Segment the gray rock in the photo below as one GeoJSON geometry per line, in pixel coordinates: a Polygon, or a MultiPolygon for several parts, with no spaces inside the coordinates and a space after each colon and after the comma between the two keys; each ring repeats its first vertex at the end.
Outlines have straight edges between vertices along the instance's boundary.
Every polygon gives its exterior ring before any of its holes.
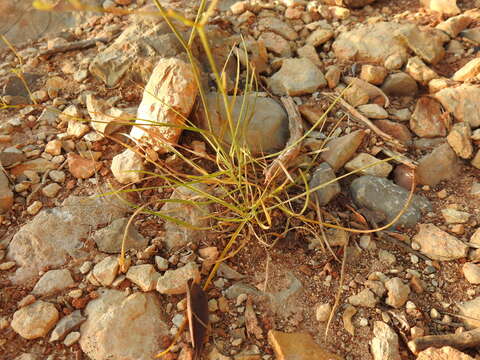
{"type": "Polygon", "coordinates": [[[194,262],[190,262],[179,269],[173,270],[167,270],[158,280],[156,286],[157,291],[163,294],[173,295],[182,294],[186,293],[186,286],[189,279],[199,280],[200,274],[198,267],[194,262]]]}
{"type": "Polygon", "coordinates": [[[232,300],[237,298],[241,294],[245,294],[255,296],[261,296],[263,293],[259,290],[253,286],[249,284],[241,282],[237,282],[225,290],[225,295],[228,299],[232,300]]]}
{"type": "Polygon", "coordinates": [[[358,110],[364,115],[369,118],[374,119],[383,119],[388,118],[388,114],[386,110],[382,107],[380,105],[374,104],[364,104],[366,105],[362,105],[358,106],[358,110]]]}
{"type": "Polygon", "coordinates": [[[88,238],[91,229],[125,215],[128,207],[114,197],[87,197],[69,196],[60,207],[43,210],[31,221],[20,228],[10,243],[7,256],[15,261],[19,266],[12,280],[16,282],[26,281],[37,275],[40,270],[47,266],[61,266],[72,258],[77,258],[87,255],[83,248],[83,239],[88,238]]]}
{"type": "Polygon", "coordinates": [[[460,311],[459,310],[460,315],[466,316],[462,318],[463,322],[470,328],[476,328],[480,327],[480,321],[478,318],[478,314],[480,314],[480,296],[477,297],[469,301],[464,302],[457,305],[460,311]]]}
{"type": "Polygon", "coordinates": [[[32,291],[33,294],[42,296],[54,294],[68,288],[74,284],[74,281],[68,269],[61,269],[59,270],[51,270],[46,272],[40,279],[35,286],[32,291]]]}
{"type": "Polygon", "coordinates": [[[400,97],[403,96],[415,96],[418,90],[418,86],[415,80],[411,76],[403,72],[399,72],[388,75],[383,84],[381,88],[387,95],[400,97]]]}
{"type": "Polygon", "coordinates": [[[332,168],[335,171],[339,170],[346,162],[350,160],[362,142],[365,135],[365,132],[362,130],[357,130],[347,135],[337,138],[330,140],[325,147],[329,149],[321,154],[321,159],[328,163],[332,168]]]}
{"type": "MultiPolygon", "coordinates": [[[[126,226],[128,222],[129,218],[120,218],[111,222],[111,224],[95,232],[93,238],[97,246],[100,251],[112,254],[119,253],[121,250],[121,246],[126,226]]],[[[134,225],[131,224],[125,240],[125,249],[130,249],[143,250],[148,244],[148,239],[144,238],[137,230],[134,225]]]]}
{"type": "Polygon", "coordinates": [[[368,289],[365,289],[355,295],[348,297],[348,301],[351,305],[358,306],[367,307],[371,308],[375,307],[378,302],[378,299],[372,291],[368,289]]]}
{"type": "Polygon", "coordinates": [[[80,332],[70,332],[65,338],[63,342],[64,345],[68,347],[72,345],[80,340],[81,334],[80,332]]]}
{"type": "Polygon", "coordinates": [[[399,344],[398,335],[388,325],[381,321],[375,321],[373,330],[374,336],[371,342],[371,350],[374,360],[401,360],[399,349],[399,344]]]}
{"type": "Polygon", "coordinates": [[[242,274],[241,274],[225,263],[223,261],[219,266],[217,271],[217,275],[226,279],[233,280],[241,280],[245,278],[246,276],[242,274]]]}
{"type": "MultiPolygon", "coordinates": [[[[242,96],[237,96],[232,112],[232,118],[235,125],[240,121],[239,129],[236,140],[238,144],[247,146],[254,154],[275,152],[283,149],[289,136],[287,115],[282,106],[272,99],[260,96],[256,93],[251,93],[246,99],[242,96]],[[242,111],[242,104],[245,104],[243,112],[242,111]]],[[[203,109],[199,109],[198,121],[201,128],[212,132],[219,140],[224,142],[228,145],[232,144],[233,135],[230,131],[227,115],[218,93],[211,93],[207,95],[207,101],[210,120],[210,125],[203,109]]],[[[230,102],[235,99],[231,96],[227,97],[230,102]]]]}
{"type": "Polygon", "coordinates": [[[417,175],[416,179],[419,184],[434,186],[444,180],[447,180],[457,176],[460,170],[460,164],[456,154],[448,144],[442,144],[434,149],[431,153],[426,155],[420,159],[417,169],[417,175]]]}
{"type": "Polygon", "coordinates": [[[52,332],[49,340],[50,342],[59,341],[63,340],[67,334],[73,330],[78,328],[81,324],[88,319],[82,315],[80,310],[76,310],[68,315],[62,318],[57,324],[52,332]]]}
{"type": "MultiPolygon", "coordinates": [[[[357,205],[384,214],[385,218],[385,222],[390,222],[398,215],[403,208],[407,200],[409,193],[407,190],[386,179],[367,175],[354,180],[351,184],[350,188],[354,200],[357,205]]],[[[428,200],[418,195],[414,195],[412,202],[394,226],[399,225],[411,227],[417,224],[421,217],[421,212],[425,210],[430,210],[431,206],[428,200]]]]}
{"type": "MultiPolygon", "coordinates": [[[[314,169],[312,177],[309,183],[309,189],[311,190],[318,186],[319,186],[335,179],[337,177],[328,163],[324,162],[314,169]]],[[[312,195],[318,201],[319,205],[323,206],[327,204],[341,192],[341,188],[337,181],[335,181],[314,191],[312,195]]]]}
{"type": "Polygon", "coordinates": [[[419,224],[419,232],[414,236],[413,241],[420,245],[420,251],[431,259],[436,260],[445,261],[463,258],[466,257],[468,250],[468,246],[461,241],[432,224],[419,224]]]}
{"type": "Polygon", "coordinates": [[[13,315],[13,319],[11,323],[12,329],[25,339],[34,339],[43,337],[54,327],[58,320],[59,314],[55,306],[51,303],[39,300],[30,305],[23,307],[15,312],[13,315]]]}
{"type": "Polygon", "coordinates": [[[150,360],[164,347],[162,338],[168,334],[168,328],[165,322],[165,317],[162,311],[163,305],[156,294],[150,293],[137,293],[127,296],[123,291],[100,289],[100,298],[90,301],[85,310],[88,319],[81,327],[80,331],[81,335],[80,342],[81,349],[93,360],[150,360]]]}
{"type": "Polygon", "coordinates": [[[395,308],[399,308],[403,306],[407,302],[410,292],[410,288],[408,284],[404,284],[400,278],[395,277],[385,282],[385,286],[388,292],[386,301],[386,304],[391,306],[395,308]]]}

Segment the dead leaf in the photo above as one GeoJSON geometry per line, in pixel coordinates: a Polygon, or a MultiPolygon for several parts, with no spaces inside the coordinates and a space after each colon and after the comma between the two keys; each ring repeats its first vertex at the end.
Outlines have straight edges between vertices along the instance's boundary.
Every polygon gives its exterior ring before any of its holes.
{"type": "Polygon", "coordinates": [[[259,327],[255,312],[253,308],[252,299],[253,298],[249,297],[247,299],[245,311],[245,321],[247,332],[250,335],[248,336],[253,335],[258,340],[263,339],[263,333],[261,328],[259,327]]]}
{"type": "Polygon", "coordinates": [[[187,314],[192,345],[194,352],[193,360],[199,360],[204,347],[207,336],[209,324],[209,318],[208,301],[207,296],[201,286],[190,279],[187,284],[187,314]]]}
{"type": "Polygon", "coordinates": [[[345,330],[353,336],[354,336],[355,329],[353,324],[352,321],[352,317],[356,314],[357,310],[353,305],[348,304],[346,307],[342,316],[343,321],[345,330]]]}

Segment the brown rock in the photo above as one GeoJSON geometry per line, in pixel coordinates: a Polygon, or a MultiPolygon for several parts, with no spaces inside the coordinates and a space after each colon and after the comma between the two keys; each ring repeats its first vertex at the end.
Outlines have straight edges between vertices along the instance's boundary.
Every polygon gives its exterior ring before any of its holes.
{"type": "Polygon", "coordinates": [[[298,36],[297,32],[288,24],[284,22],[280,19],[276,17],[263,17],[258,22],[258,27],[261,31],[262,29],[273,32],[283,37],[288,40],[297,40],[298,36]]]}
{"type": "Polygon", "coordinates": [[[270,51],[280,56],[288,58],[292,56],[291,48],[289,43],[286,39],[279,35],[275,33],[271,32],[265,32],[260,35],[259,40],[263,42],[266,48],[270,51]]]}
{"type": "Polygon", "coordinates": [[[448,34],[451,38],[455,38],[462,31],[469,26],[473,19],[469,16],[463,14],[457,16],[451,17],[445,21],[442,22],[435,27],[435,28],[443,31],[448,34]]]}
{"type": "Polygon", "coordinates": [[[413,57],[409,59],[406,68],[406,72],[415,80],[423,84],[428,84],[432,80],[439,77],[435,72],[431,69],[418,57],[413,57]]]}
{"type": "Polygon", "coordinates": [[[36,339],[45,336],[55,325],[59,318],[59,313],[53,304],[39,300],[32,304],[24,307],[14,313],[11,325],[14,331],[21,335],[24,339],[36,339]]]}
{"type": "Polygon", "coordinates": [[[412,136],[409,129],[406,125],[385,119],[386,120],[378,120],[374,121],[375,125],[384,132],[396,138],[404,144],[409,145],[412,143],[412,136]]]}
{"type": "Polygon", "coordinates": [[[318,28],[310,34],[306,39],[306,43],[313,46],[319,46],[323,44],[329,40],[333,37],[334,33],[332,30],[328,29],[320,28],[318,28]]]}
{"type": "Polygon", "coordinates": [[[414,112],[410,120],[410,126],[411,130],[420,137],[426,137],[430,138],[444,136],[447,134],[447,127],[450,123],[449,114],[442,111],[442,108],[440,103],[434,99],[429,97],[421,97],[417,102],[414,112]]]}
{"type": "Polygon", "coordinates": [[[70,173],[77,179],[86,179],[91,177],[98,171],[99,171],[102,166],[102,164],[93,160],[85,159],[79,155],[70,152],[67,156],[67,161],[70,173]]]}
{"type": "Polygon", "coordinates": [[[414,236],[412,240],[419,244],[421,252],[433,260],[446,261],[463,258],[466,257],[468,250],[468,246],[461,241],[432,224],[419,224],[419,232],[414,236]]]}
{"type": "Polygon", "coordinates": [[[328,150],[322,153],[321,158],[325,161],[336,171],[342,167],[346,162],[350,160],[360,145],[366,133],[362,130],[358,130],[349,134],[332,140],[328,142],[326,146],[328,150]]]}
{"type": "Polygon", "coordinates": [[[62,148],[62,143],[60,140],[56,139],[48,142],[45,147],[45,152],[54,156],[59,155],[61,154],[62,148]]]}
{"type": "Polygon", "coordinates": [[[317,52],[314,46],[310,45],[307,44],[302,47],[297,49],[297,53],[300,58],[304,58],[309,60],[317,66],[317,67],[322,68],[323,64],[319,57],[317,52]]]}
{"type": "Polygon", "coordinates": [[[480,97],[480,87],[478,86],[467,84],[463,84],[457,87],[449,87],[439,91],[435,94],[435,98],[440,101],[440,102],[447,111],[453,114],[458,121],[462,121],[469,122],[473,129],[480,126],[480,103],[478,100],[480,97]]]}
{"type": "Polygon", "coordinates": [[[434,149],[431,153],[426,155],[420,159],[417,169],[417,182],[420,184],[434,186],[444,180],[447,180],[458,175],[460,168],[457,156],[448,144],[443,144],[434,149]]]}
{"type": "Polygon", "coordinates": [[[7,212],[13,205],[14,199],[12,190],[11,190],[9,185],[9,181],[5,174],[1,170],[0,173],[0,214],[7,212]]]}
{"type": "Polygon", "coordinates": [[[332,65],[334,66],[329,66],[325,75],[325,78],[327,82],[329,88],[331,89],[335,88],[338,84],[341,76],[341,70],[338,66],[332,65]]]}
{"type": "Polygon", "coordinates": [[[434,30],[428,31],[421,31],[416,25],[410,24],[403,27],[396,32],[396,36],[418,56],[425,61],[432,64],[436,64],[445,56],[445,50],[442,44],[449,38],[441,36],[441,34],[434,30]]]}
{"type": "Polygon", "coordinates": [[[449,144],[459,157],[466,159],[471,158],[473,154],[473,148],[471,140],[472,132],[469,124],[464,122],[462,123],[456,123],[447,137],[447,140],[449,144]]]}
{"type": "Polygon", "coordinates": [[[480,169],[480,149],[472,160],[471,162],[472,166],[473,166],[478,169],[480,169]]]}
{"type": "Polygon", "coordinates": [[[381,85],[384,81],[385,77],[389,74],[385,68],[381,66],[369,65],[363,65],[361,70],[360,77],[363,80],[375,85],[381,85]]]}
{"type": "Polygon", "coordinates": [[[395,96],[415,96],[418,90],[417,84],[413,78],[409,75],[402,72],[398,72],[389,75],[386,79],[382,86],[382,90],[388,95],[395,96]]]}
{"type": "Polygon", "coordinates": [[[432,347],[420,352],[417,357],[417,360],[475,360],[472,357],[457,350],[449,346],[445,346],[441,348],[436,348],[432,347]]]}
{"type": "Polygon", "coordinates": [[[476,77],[480,74],[480,58],[476,58],[471,60],[456,72],[451,78],[455,81],[467,81],[476,77]]]}

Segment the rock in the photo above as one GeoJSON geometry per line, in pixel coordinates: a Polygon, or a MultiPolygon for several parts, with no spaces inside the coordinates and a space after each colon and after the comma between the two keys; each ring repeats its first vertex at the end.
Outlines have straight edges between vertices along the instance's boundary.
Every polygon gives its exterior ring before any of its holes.
{"type": "Polygon", "coordinates": [[[143,360],[152,359],[164,346],[162,338],[168,334],[168,328],[165,321],[165,317],[161,310],[164,306],[160,301],[157,295],[153,293],[135,293],[128,296],[123,291],[99,289],[100,297],[89,302],[85,310],[88,320],[81,326],[80,348],[93,360],[143,360]]]}
{"type": "Polygon", "coordinates": [[[440,13],[444,15],[451,16],[456,15],[460,13],[460,9],[458,7],[456,3],[456,0],[420,0],[421,5],[433,11],[435,11],[440,13]]]}
{"type": "Polygon", "coordinates": [[[330,29],[326,29],[319,27],[321,28],[318,28],[314,31],[307,37],[306,42],[308,44],[316,47],[322,45],[329,40],[334,36],[334,32],[330,29]]]}
{"type": "Polygon", "coordinates": [[[443,31],[449,35],[452,39],[458,36],[458,34],[471,24],[472,20],[470,16],[462,14],[457,16],[451,17],[445,21],[441,22],[435,28],[443,31]]]}
{"type": "Polygon", "coordinates": [[[466,245],[455,237],[441,230],[433,224],[420,224],[418,233],[414,236],[413,240],[420,245],[420,251],[433,260],[446,261],[463,258],[467,256],[468,246],[466,245]]]}
{"type": "Polygon", "coordinates": [[[441,90],[451,86],[456,85],[456,84],[453,80],[446,78],[438,78],[430,81],[428,85],[428,89],[430,94],[434,94],[440,91],[441,90]]]}
{"type": "Polygon", "coordinates": [[[111,167],[112,172],[115,178],[118,182],[122,184],[135,183],[139,182],[143,177],[145,168],[143,164],[143,158],[135,152],[130,149],[126,149],[121,153],[113,157],[111,167]]]}
{"type": "Polygon", "coordinates": [[[38,360],[38,358],[35,354],[29,353],[24,353],[21,355],[16,357],[14,360],[38,360]]]}
{"type": "Polygon", "coordinates": [[[368,103],[370,99],[368,92],[366,90],[359,87],[354,84],[342,92],[343,96],[343,97],[348,103],[354,107],[357,107],[368,104],[368,103]]]}
{"type": "Polygon", "coordinates": [[[415,96],[418,90],[417,84],[413,78],[409,75],[403,72],[399,72],[388,75],[383,84],[382,89],[387,95],[400,97],[401,96],[415,96]]]}
{"type": "Polygon", "coordinates": [[[77,342],[78,342],[81,336],[80,332],[72,332],[65,337],[63,344],[68,347],[72,345],[77,342]]]}
{"type": "Polygon", "coordinates": [[[385,323],[381,321],[375,321],[373,330],[374,336],[371,342],[371,350],[374,360],[401,360],[399,349],[399,342],[397,334],[385,323]]]}
{"type": "Polygon", "coordinates": [[[341,74],[341,69],[338,67],[334,65],[327,67],[327,71],[325,75],[325,78],[327,82],[329,88],[331,89],[335,88],[338,84],[340,80],[341,74]]]}
{"type": "Polygon", "coordinates": [[[109,256],[104,259],[94,266],[92,273],[94,277],[101,285],[106,286],[110,286],[114,281],[119,269],[119,265],[117,257],[109,256]]]}
{"type": "Polygon", "coordinates": [[[11,148],[8,148],[4,150],[0,151],[0,162],[3,166],[7,168],[10,167],[15,164],[20,163],[26,160],[26,157],[24,153],[20,150],[15,147],[11,148]]]}
{"type": "Polygon", "coordinates": [[[62,144],[61,140],[55,139],[50,141],[49,141],[45,147],[45,152],[46,152],[54,156],[59,155],[61,154],[62,150],[62,144]]]}
{"type": "MultiPolygon", "coordinates": [[[[367,175],[354,180],[351,184],[350,188],[354,200],[357,205],[382,214],[385,216],[385,222],[390,222],[398,215],[403,208],[409,196],[409,192],[403,188],[386,179],[367,175]]],[[[428,200],[415,194],[409,206],[400,218],[394,225],[401,226],[411,227],[417,224],[421,217],[421,211],[432,209],[428,200]]]]}
{"type": "Polygon", "coordinates": [[[393,121],[387,120],[377,120],[373,122],[379,129],[393,137],[397,139],[402,143],[408,146],[412,144],[412,135],[409,129],[406,125],[398,123],[393,121]]]}
{"type": "Polygon", "coordinates": [[[358,110],[364,115],[369,118],[374,119],[385,119],[389,116],[388,115],[387,111],[382,107],[376,104],[364,104],[366,105],[362,105],[358,106],[358,110]]]}
{"type": "Polygon", "coordinates": [[[96,98],[91,94],[86,95],[86,105],[91,121],[92,128],[104,135],[110,135],[126,124],[132,123],[135,118],[135,114],[131,114],[127,109],[120,109],[111,106],[105,101],[96,98]]]}
{"type": "MultiPolygon", "coordinates": [[[[208,216],[211,211],[209,205],[200,203],[206,200],[202,194],[208,191],[208,187],[203,184],[193,184],[192,189],[182,186],[175,189],[170,198],[171,200],[188,201],[192,201],[199,202],[199,204],[189,204],[175,201],[167,202],[162,208],[162,212],[173,218],[184,222],[198,228],[207,228],[211,225],[208,216]]],[[[164,226],[165,228],[165,235],[164,240],[167,250],[178,249],[186,245],[190,242],[198,244],[205,240],[206,234],[204,230],[195,229],[189,228],[171,221],[166,221],[164,226]]]]}
{"type": "MultiPolygon", "coordinates": [[[[360,8],[375,2],[375,0],[343,0],[341,5],[343,5],[347,7],[356,8],[360,8]]],[[[335,3],[338,3],[338,1],[335,1],[335,3]]]]}
{"type": "Polygon", "coordinates": [[[442,209],[441,211],[443,216],[445,220],[448,224],[454,224],[467,223],[469,219],[471,216],[469,213],[456,210],[454,209],[448,208],[446,209],[442,209]]]}
{"type": "Polygon", "coordinates": [[[410,119],[410,126],[411,130],[420,137],[427,137],[429,138],[443,136],[447,136],[447,127],[449,126],[450,120],[448,114],[444,113],[440,103],[434,99],[429,97],[421,97],[417,102],[414,113],[410,119]]]}
{"type": "Polygon", "coordinates": [[[379,164],[367,168],[360,171],[358,174],[363,175],[370,175],[380,177],[387,177],[393,168],[388,162],[378,163],[380,160],[369,154],[365,153],[361,153],[352,160],[345,164],[345,169],[349,171],[353,171],[361,169],[365,167],[377,163],[379,164]]]}
{"type": "Polygon", "coordinates": [[[381,249],[380,251],[379,249],[378,257],[381,263],[386,264],[386,265],[391,266],[396,263],[396,259],[395,255],[386,250],[381,249]]]}
{"type": "Polygon", "coordinates": [[[232,300],[238,298],[239,295],[244,294],[250,295],[253,296],[259,296],[263,293],[253,286],[242,282],[237,282],[225,290],[225,295],[228,299],[232,300]]]}
{"type": "Polygon", "coordinates": [[[14,313],[11,325],[14,331],[24,338],[29,340],[43,337],[54,327],[58,320],[59,314],[55,306],[51,303],[38,300],[32,304],[21,308],[14,313]]]}
{"type": "Polygon", "coordinates": [[[472,166],[473,166],[478,169],[480,169],[480,149],[472,160],[471,162],[472,166]]]}
{"type": "Polygon", "coordinates": [[[345,309],[342,315],[342,319],[345,330],[353,336],[355,335],[355,328],[353,322],[353,316],[357,313],[357,309],[353,306],[349,304],[345,304],[345,309]]]}
{"type": "Polygon", "coordinates": [[[474,43],[478,45],[480,44],[480,27],[475,27],[477,28],[473,28],[462,31],[461,35],[474,43]]]}
{"type": "Polygon", "coordinates": [[[38,159],[29,160],[22,163],[10,169],[10,174],[15,176],[24,175],[26,171],[33,171],[39,173],[43,173],[49,170],[55,169],[56,165],[49,161],[45,159],[41,158],[36,158],[38,159]]]}
{"type": "MultiPolygon", "coordinates": [[[[470,192],[471,195],[475,197],[480,197],[480,182],[475,182],[472,186],[470,192]]],[[[477,152],[477,156],[479,156],[478,154],[477,152]]],[[[479,243],[480,245],[480,240],[479,243]]]]}
{"type": "Polygon", "coordinates": [[[447,180],[456,176],[460,170],[460,165],[457,157],[455,153],[448,144],[444,144],[435,148],[431,153],[426,155],[420,159],[417,169],[417,176],[416,178],[418,183],[424,185],[434,186],[444,180],[447,180]]]}
{"type": "Polygon", "coordinates": [[[302,47],[296,49],[297,53],[300,58],[305,58],[309,60],[319,68],[323,68],[323,64],[319,57],[317,52],[314,46],[307,44],[302,47]]]}
{"type": "Polygon", "coordinates": [[[43,203],[37,200],[38,201],[34,201],[31,205],[27,207],[27,213],[32,216],[37,214],[41,209],[43,207],[43,203]]]}
{"type": "Polygon", "coordinates": [[[311,94],[318,89],[327,85],[324,75],[312,61],[304,58],[291,58],[283,60],[280,70],[267,80],[268,84],[274,94],[279,95],[297,96],[311,94]]]}
{"type": "Polygon", "coordinates": [[[67,134],[75,138],[80,138],[90,131],[90,127],[86,124],[81,121],[81,119],[72,119],[68,121],[67,134]]]}
{"type": "MultiPolygon", "coordinates": [[[[321,164],[315,169],[314,169],[312,177],[309,183],[309,188],[312,189],[322,184],[324,184],[336,178],[335,174],[330,166],[326,162],[321,164]]],[[[314,191],[313,195],[321,206],[323,206],[327,204],[341,192],[340,185],[336,181],[329,184],[314,191]]]]}
{"type": "Polygon", "coordinates": [[[362,142],[365,135],[365,132],[362,130],[357,130],[347,135],[337,138],[330,140],[326,145],[327,150],[321,154],[321,159],[328,163],[332,168],[335,171],[339,170],[347,161],[349,161],[358,148],[362,142]]]}
{"type": "Polygon", "coordinates": [[[459,314],[464,316],[464,318],[462,317],[463,322],[467,325],[468,328],[476,328],[480,327],[480,320],[478,320],[478,315],[480,312],[480,296],[477,297],[469,301],[457,304],[459,310],[459,314]]]}
{"type": "Polygon", "coordinates": [[[421,31],[415,24],[409,24],[398,29],[394,36],[398,37],[411,50],[424,61],[434,65],[444,58],[445,52],[443,45],[445,41],[449,40],[448,37],[441,36],[442,33],[435,30],[428,31],[421,31]]]}
{"type": "Polygon", "coordinates": [[[476,58],[471,60],[461,68],[452,76],[452,80],[457,81],[467,81],[472,79],[476,77],[480,74],[480,58],[476,58]]]}
{"type": "Polygon", "coordinates": [[[328,303],[323,303],[325,304],[320,304],[316,306],[315,312],[316,320],[320,322],[325,322],[328,320],[331,313],[332,308],[330,304],[328,303]]]}
{"type": "Polygon", "coordinates": [[[473,244],[480,245],[480,226],[474,233],[470,239],[470,242],[473,244]]]}
{"type": "Polygon", "coordinates": [[[378,302],[378,300],[375,295],[372,291],[368,289],[365,289],[355,295],[348,297],[348,300],[349,304],[356,306],[366,307],[370,308],[374,308],[378,302]]]}
{"type": "Polygon", "coordinates": [[[410,288],[408,284],[404,284],[400,278],[395,277],[385,282],[385,286],[388,291],[386,302],[386,304],[391,306],[395,308],[400,308],[404,306],[408,299],[410,292],[410,288]]]}
{"type": "Polygon", "coordinates": [[[2,170],[1,172],[0,170],[0,214],[7,212],[13,205],[14,201],[14,198],[12,190],[11,190],[9,185],[9,181],[7,177],[2,170]]]}
{"type": "MultiPolygon", "coordinates": [[[[289,136],[287,115],[282,106],[272,99],[264,97],[260,97],[258,93],[250,93],[248,97],[237,96],[235,102],[232,112],[232,118],[236,127],[239,119],[241,126],[237,127],[242,130],[237,133],[237,144],[244,144],[249,147],[250,151],[255,154],[264,153],[270,153],[283,149],[289,136]],[[242,103],[246,107],[242,110],[242,103]]],[[[221,100],[221,95],[217,93],[211,93],[207,95],[207,101],[211,127],[203,109],[199,110],[198,119],[198,125],[203,129],[211,131],[219,140],[224,142],[229,145],[232,143],[233,134],[231,133],[226,112],[221,100]]],[[[234,101],[234,97],[229,95],[228,99],[230,103],[234,101]]]]}
{"type": "Polygon", "coordinates": [[[88,319],[82,315],[80,310],[75,310],[70,314],[62,318],[57,324],[52,332],[50,337],[49,342],[60,341],[64,339],[67,334],[73,330],[78,328],[81,324],[88,319]]]}
{"type": "Polygon", "coordinates": [[[362,62],[368,63],[383,64],[392,57],[399,58],[399,63],[397,68],[401,67],[408,57],[405,45],[398,39],[394,35],[397,30],[405,26],[403,25],[391,22],[378,22],[378,23],[360,26],[352,30],[340,33],[333,44],[333,49],[337,58],[341,61],[362,62]]]}
{"type": "Polygon", "coordinates": [[[342,358],[324,349],[314,342],[314,341],[309,333],[284,333],[279,331],[271,330],[268,333],[269,344],[271,345],[278,360],[287,360],[291,359],[302,360],[308,360],[312,359],[319,360],[341,360],[342,358]]]}
{"type": "Polygon", "coordinates": [[[465,263],[462,268],[463,273],[467,281],[472,284],[480,284],[480,266],[479,264],[471,263],[465,263]]]}
{"type": "Polygon", "coordinates": [[[159,278],[156,286],[156,290],[162,294],[174,295],[183,294],[186,292],[186,285],[188,280],[191,279],[198,281],[200,277],[200,273],[197,266],[194,262],[190,262],[182,267],[175,270],[167,270],[164,275],[159,278]]]}
{"type": "Polygon", "coordinates": [[[387,70],[384,67],[380,66],[371,65],[365,64],[366,65],[362,65],[360,76],[361,79],[375,85],[381,85],[388,74],[387,70]]]}
{"type": "Polygon", "coordinates": [[[182,126],[192,110],[198,92],[198,88],[195,80],[192,65],[188,64],[181,60],[173,58],[161,59],[156,66],[144,90],[142,100],[138,109],[136,122],[131,131],[130,135],[141,142],[151,145],[155,151],[168,151],[170,144],[176,144],[182,132],[182,126]],[[174,125],[172,126],[151,126],[158,123],[174,125]]]}
{"type": "Polygon", "coordinates": [[[437,92],[434,96],[443,106],[447,111],[453,114],[458,121],[468,122],[472,128],[480,127],[480,104],[477,99],[480,98],[480,87],[478,86],[467,84],[463,84],[457,87],[448,87],[437,92]]]}
{"type": "MultiPolygon", "coordinates": [[[[119,253],[121,249],[121,246],[124,234],[129,218],[120,218],[111,222],[111,224],[95,232],[93,239],[97,245],[98,249],[103,252],[111,254],[119,253]]],[[[131,223],[125,241],[125,248],[126,250],[130,249],[141,250],[145,248],[148,244],[148,240],[142,236],[131,223]]]]}
{"type": "MultiPolygon", "coordinates": [[[[368,94],[369,100],[372,103],[377,104],[384,107],[388,105],[389,101],[388,97],[386,96],[384,92],[377,87],[361,79],[353,77],[345,76],[343,78],[346,84],[351,85],[348,90],[360,91],[364,93],[368,94]]],[[[357,105],[362,105],[361,103],[357,105]]]]}
{"type": "Polygon", "coordinates": [[[288,40],[295,40],[299,37],[297,33],[290,25],[275,17],[265,17],[258,20],[257,27],[260,31],[264,30],[273,32],[283,37],[288,40]]]}
{"type": "Polygon", "coordinates": [[[60,207],[43,210],[31,221],[21,227],[10,243],[7,256],[15,261],[20,267],[16,272],[12,280],[16,282],[26,281],[37,275],[44,268],[49,266],[56,267],[63,265],[72,258],[77,259],[87,254],[83,249],[83,239],[88,238],[92,228],[123,216],[128,209],[127,205],[113,197],[80,197],[71,195],[67,198],[60,207]]]}
{"type": "Polygon", "coordinates": [[[77,154],[73,153],[68,153],[67,157],[67,161],[70,173],[77,179],[86,179],[92,177],[96,172],[100,170],[102,163],[96,161],[92,159],[86,159],[77,154]]]}
{"type": "Polygon", "coordinates": [[[42,188],[42,194],[47,197],[52,198],[56,197],[59,192],[62,188],[63,187],[56,183],[52,183],[42,188]]]}
{"type": "Polygon", "coordinates": [[[142,291],[146,292],[154,290],[156,286],[158,280],[160,276],[160,274],[156,272],[154,266],[150,264],[145,264],[143,265],[138,265],[130,267],[126,275],[127,279],[128,279],[138,286],[142,291]]]}
{"type": "Polygon", "coordinates": [[[286,39],[279,35],[272,32],[263,32],[257,40],[262,41],[267,49],[268,50],[282,57],[288,58],[292,56],[292,51],[289,43],[286,39]]]}
{"type": "Polygon", "coordinates": [[[408,60],[406,68],[406,72],[415,80],[420,83],[424,85],[428,84],[432,80],[440,77],[436,72],[431,69],[418,57],[413,57],[408,60]]]}
{"type": "Polygon", "coordinates": [[[32,294],[41,296],[50,295],[54,294],[68,288],[74,284],[74,281],[68,269],[61,269],[57,270],[51,270],[46,272],[40,279],[32,290],[32,294]]]}
{"type": "Polygon", "coordinates": [[[416,359],[419,360],[475,360],[470,355],[465,354],[454,348],[448,346],[444,346],[440,348],[431,347],[425,350],[421,351],[418,355],[416,359]]]}

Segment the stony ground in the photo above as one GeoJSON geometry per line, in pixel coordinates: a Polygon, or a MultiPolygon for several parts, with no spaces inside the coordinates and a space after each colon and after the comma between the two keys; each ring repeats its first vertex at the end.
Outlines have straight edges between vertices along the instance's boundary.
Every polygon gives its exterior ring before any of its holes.
{"type": "MultiPolygon", "coordinates": [[[[251,63],[255,66],[261,88],[245,144],[255,151],[282,150],[289,135],[287,114],[280,104],[279,96],[292,96],[308,129],[332,103],[332,95],[343,93],[343,100],[328,114],[322,131],[316,129],[303,142],[296,166],[313,161],[309,182],[311,187],[393,155],[396,160],[370,167],[315,192],[323,209],[345,226],[362,230],[391,222],[402,209],[414,180],[415,193],[410,205],[390,230],[369,234],[348,234],[342,230],[323,229],[331,252],[319,244],[319,236],[299,229],[264,238],[273,248],[252,239],[236,256],[224,261],[207,292],[211,329],[204,359],[480,359],[478,343],[460,351],[448,346],[413,353],[413,343],[427,335],[461,334],[480,325],[480,14],[478,1],[359,0],[287,1],[220,1],[207,29],[216,61],[223,64],[234,46],[245,76],[245,60],[240,49],[243,35],[251,63]],[[315,161],[312,152],[319,149],[328,135],[333,138],[315,161]],[[326,337],[327,322],[340,290],[341,295],[326,337]],[[341,258],[347,259],[341,284],[341,258]]],[[[202,155],[210,151],[197,136],[161,126],[147,131],[118,122],[130,117],[178,123],[180,114],[195,119],[200,127],[205,119],[195,105],[198,90],[184,52],[167,25],[154,16],[109,14],[89,14],[85,24],[26,43],[14,43],[18,54],[0,47],[0,92],[4,106],[0,114],[0,349],[1,359],[150,359],[172,341],[186,315],[185,283],[191,278],[204,280],[227,240],[228,230],[223,234],[187,229],[152,215],[139,215],[128,229],[126,241],[130,263],[128,269],[119,269],[120,243],[133,208],[124,200],[142,204],[153,200],[195,198],[191,190],[172,186],[135,193],[125,198],[93,196],[117,188],[160,186],[157,180],[132,170],[154,170],[152,160],[183,172],[176,157],[163,153],[159,136],[202,155]],[[177,114],[164,107],[161,102],[173,105],[177,114]],[[11,69],[22,69],[22,81],[11,69]]],[[[201,227],[209,224],[206,215],[214,211],[207,205],[189,206],[173,202],[162,205],[163,212],[201,227]]],[[[152,11],[153,6],[146,1],[108,0],[101,5],[110,10],[152,11]]],[[[198,39],[193,48],[205,76],[201,79],[212,92],[208,97],[209,107],[215,110],[217,96],[198,39]]],[[[186,330],[167,358],[191,359],[189,336],[186,330]]],[[[196,3],[164,2],[165,6],[194,19],[196,3]]],[[[226,82],[231,90],[237,65],[232,60],[227,66],[226,82]]],[[[274,220],[275,232],[282,233],[288,220],[280,214],[274,220]]],[[[219,129],[225,120],[220,111],[214,122],[219,129]]]]}

